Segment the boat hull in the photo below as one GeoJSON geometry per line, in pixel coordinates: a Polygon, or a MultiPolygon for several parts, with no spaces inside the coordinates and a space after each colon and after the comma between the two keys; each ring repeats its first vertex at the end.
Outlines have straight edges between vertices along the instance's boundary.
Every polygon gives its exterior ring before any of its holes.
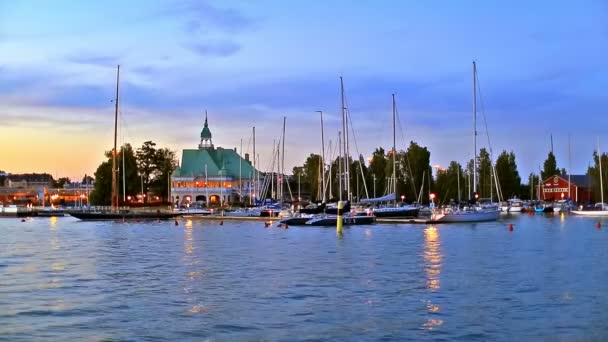
{"type": "Polygon", "coordinates": [[[494,221],[498,219],[500,215],[500,210],[495,210],[491,211],[474,211],[470,212],[468,211],[448,213],[442,215],[438,215],[431,220],[434,221],[443,223],[458,222],[475,222],[494,221]]]}
{"type": "Polygon", "coordinates": [[[306,222],[310,221],[314,217],[288,217],[290,218],[285,218],[280,221],[280,223],[288,225],[298,226],[302,226],[306,224],[306,222]]]}
{"type": "Polygon", "coordinates": [[[110,213],[82,212],[71,212],[70,215],[81,220],[86,221],[101,221],[124,220],[166,220],[174,218],[182,214],[176,213],[110,213]]]}
{"type": "Polygon", "coordinates": [[[606,210],[585,210],[581,211],[577,210],[572,210],[571,213],[576,215],[592,217],[607,217],[608,215],[608,211],[606,210]]]}
{"type": "MultiPolygon", "coordinates": [[[[343,225],[367,225],[375,223],[375,216],[350,216],[346,217],[342,217],[343,225]]],[[[337,216],[327,216],[321,218],[311,219],[305,223],[308,226],[337,226],[337,216]]]]}
{"type": "Polygon", "coordinates": [[[384,209],[373,210],[373,214],[378,218],[414,218],[418,217],[420,209],[404,209],[400,210],[400,208],[392,209],[390,210],[382,210],[384,209]]]}

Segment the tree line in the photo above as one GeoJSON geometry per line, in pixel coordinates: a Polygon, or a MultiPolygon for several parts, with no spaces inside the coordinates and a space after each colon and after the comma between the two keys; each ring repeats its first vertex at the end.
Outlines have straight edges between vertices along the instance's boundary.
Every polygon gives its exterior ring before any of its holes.
{"type": "MultiPolygon", "coordinates": [[[[395,157],[397,201],[429,203],[431,193],[435,194],[437,203],[444,204],[450,201],[466,201],[473,197],[473,159],[469,160],[464,167],[458,161],[451,161],[446,168],[430,164],[431,153],[427,147],[411,141],[407,149],[397,151],[395,157]]],[[[494,160],[486,148],[480,148],[477,157],[477,194],[479,198],[506,199],[514,197],[525,199],[535,199],[536,193],[529,185],[539,183],[539,179],[545,180],[554,175],[566,176],[566,170],[558,168],[554,154],[550,151],[539,174],[531,173],[527,178],[527,183],[523,183],[517,167],[515,152],[503,150],[494,160]]],[[[378,146],[367,161],[360,155],[358,159],[348,158],[347,162],[350,166],[349,179],[353,200],[380,197],[388,194],[393,174],[393,159],[392,152],[378,146]]],[[[322,200],[321,155],[311,154],[306,159],[303,165],[294,167],[292,183],[299,179],[304,198],[316,201],[322,200]]],[[[338,176],[340,157],[325,162],[326,185],[326,200],[338,199],[340,186],[338,176]]],[[[599,179],[596,166],[589,168],[588,175],[599,179]]],[[[608,171],[608,157],[602,156],[602,167],[608,171]]],[[[342,198],[347,199],[344,179],[342,187],[342,198]]],[[[598,155],[594,154],[595,163],[598,164],[598,155]]]]}
{"type": "MultiPolygon", "coordinates": [[[[148,202],[148,196],[158,196],[160,201],[169,202],[168,193],[169,179],[170,175],[177,167],[176,153],[166,148],[157,148],[155,143],[151,141],[146,141],[136,151],[128,142],[117,151],[116,158],[117,175],[119,202],[123,202],[123,197],[136,198],[144,194],[143,201],[148,202]],[[124,179],[124,197],[123,194],[123,177],[124,179]]],[[[99,165],[95,173],[94,189],[91,194],[90,200],[93,205],[111,205],[112,165],[112,150],[105,152],[106,160],[99,165]]]]}

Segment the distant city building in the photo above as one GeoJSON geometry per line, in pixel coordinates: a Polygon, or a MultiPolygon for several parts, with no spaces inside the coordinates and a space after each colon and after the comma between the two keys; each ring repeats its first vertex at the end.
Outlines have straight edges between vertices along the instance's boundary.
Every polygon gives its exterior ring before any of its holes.
{"type": "Polygon", "coordinates": [[[243,157],[238,154],[236,149],[227,149],[220,147],[215,147],[212,141],[212,135],[208,125],[207,115],[205,115],[205,123],[200,135],[200,142],[197,149],[186,149],[182,151],[181,163],[171,176],[171,198],[174,203],[187,204],[194,202],[202,202],[212,205],[218,205],[229,202],[240,202],[246,197],[258,195],[253,193],[255,179],[257,174],[247,154],[243,157]]]}
{"type": "Polygon", "coordinates": [[[50,174],[44,173],[42,174],[32,173],[30,174],[11,174],[7,176],[5,183],[6,187],[11,188],[23,188],[32,189],[42,187],[52,187],[53,183],[53,178],[50,174]]]}
{"type": "MultiPolygon", "coordinates": [[[[591,201],[591,185],[589,177],[586,175],[570,175],[570,185],[568,181],[568,176],[554,175],[543,181],[540,185],[540,199],[546,201],[558,201],[558,200],[571,198],[571,200],[578,203],[591,201]]],[[[537,188],[535,192],[538,194],[539,189],[537,188]]]]}

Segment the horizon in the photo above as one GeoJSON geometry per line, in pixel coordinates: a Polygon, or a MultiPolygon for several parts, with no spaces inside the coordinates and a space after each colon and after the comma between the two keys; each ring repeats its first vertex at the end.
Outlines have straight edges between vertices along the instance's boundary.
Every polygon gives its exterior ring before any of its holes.
{"type": "Polygon", "coordinates": [[[11,173],[43,173],[79,180],[85,174],[92,175],[112,146],[116,65],[121,64],[121,137],[118,144],[130,142],[135,149],[148,140],[175,151],[181,163],[181,150],[197,147],[206,109],[209,113],[209,123],[215,146],[239,149],[242,138],[245,152],[250,151],[251,127],[256,126],[257,151],[264,166],[272,152],[272,141],[280,136],[283,116],[287,116],[286,171],[303,164],[308,154],[321,152],[318,110],[324,110],[326,150],[330,139],[335,143],[339,125],[340,76],[344,77],[346,96],[359,151],[368,158],[376,147],[392,147],[391,94],[396,92],[400,123],[397,129],[397,150],[405,150],[411,140],[431,150],[431,164],[446,167],[452,159],[463,165],[472,157],[472,60],[476,60],[482,98],[478,99],[478,148],[488,147],[483,117],[485,111],[494,160],[502,150],[514,151],[522,182],[530,172],[538,173],[551,147],[551,135],[558,166],[573,174],[585,174],[599,136],[602,151],[608,151],[606,128],[608,99],[602,91],[608,84],[608,70],[603,60],[608,51],[608,3],[592,0],[574,4],[561,1],[475,3],[388,1],[372,4],[344,2],[284,2],[265,0],[254,3],[235,1],[211,1],[131,2],[116,13],[114,3],[37,2],[33,11],[31,2],[0,2],[0,115],[0,143],[4,148],[1,169],[11,173]],[[567,155],[571,139],[572,166],[567,155]]]}

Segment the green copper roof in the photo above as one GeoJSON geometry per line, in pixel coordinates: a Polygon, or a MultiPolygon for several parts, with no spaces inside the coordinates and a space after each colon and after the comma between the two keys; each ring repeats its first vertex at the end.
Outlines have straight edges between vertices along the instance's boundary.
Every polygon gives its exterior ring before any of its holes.
{"type": "Polygon", "coordinates": [[[203,131],[202,129],[201,134],[201,136],[200,134],[201,139],[211,139],[212,137],[209,127],[208,128],[207,114],[206,114],[203,131]]]}
{"type": "Polygon", "coordinates": [[[243,159],[232,149],[217,148],[213,149],[207,148],[201,149],[183,149],[181,166],[175,170],[174,175],[183,177],[194,176],[205,176],[205,165],[207,165],[207,176],[214,177],[220,176],[220,171],[222,169],[221,176],[230,176],[237,180],[239,176],[239,165],[241,165],[241,172],[242,178],[247,179],[256,172],[253,167],[248,161],[243,159]]]}

